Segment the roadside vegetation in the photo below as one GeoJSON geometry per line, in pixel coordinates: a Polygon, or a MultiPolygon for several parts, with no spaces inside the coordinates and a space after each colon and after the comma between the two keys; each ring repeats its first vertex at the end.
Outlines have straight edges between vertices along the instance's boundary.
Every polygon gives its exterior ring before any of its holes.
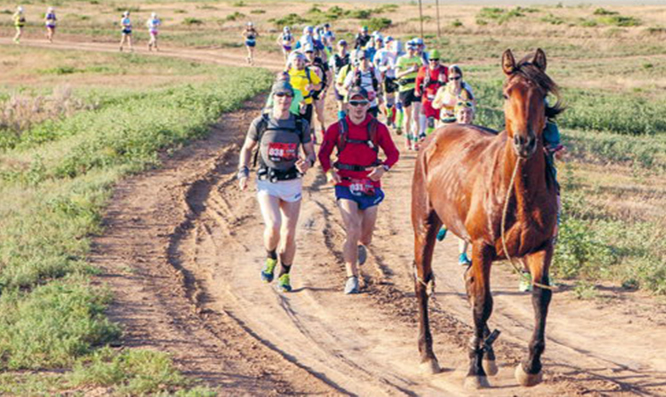
{"type": "Polygon", "coordinates": [[[99,348],[116,342],[122,334],[117,324],[110,323],[103,312],[112,299],[110,292],[91,281],[97,270],[85,263],[91,236],[101,232],[101,214],[116,182],[124,176],[158,164],[160,153],[183,145],[206,134],[209,126],[223,113],[237,108],[245,101],[268,87],[271,74],[257,69],[214,68],[208,82],[173,83],[167,88],[154,87],[143,91],[119,88],[119,93],[98,91],[101,105],[93,109],[81,109],[65,118],[59,114],[48,120],[38,120],[19,130],[0,130],[1,136],[12,135],[0,153],[0,190],[4,199],[0,207],[0,369],[6,373],[0,378],[0,393],[29,395],[54,393],[59,390],[89,390],[102,387],[117,395],[133,395],[183,392],[194,387],[194,396],[213,392],[196,387],[195,383],[179,374],[166,354],[159,352],[99,348]],[[55,370],[73,368],[70,372],[54,372],[39,377],[21,370],[55,370]]]}
{"type": "MultiPolygon", "coordinates": [[[[174,150],[203,135],[222,112],[229,112],[270,85],[271,74],[257,69],[219,67],[161,57],[46,50],[3,45],[0,66],[0,225],[0,373],[0,394],[34,396],[68,392],[84,394],[94,389],[117,395],[155,394],[204,396],[216,393],[179,374],[168,356],[159,352],[112,348],[122,334],[118,326],[109,322],[103,313],[113,296],[91,280],[97,272],[86,263],[91,236],[101,233],[101,214],[115,184],[122,177],[159,164],[159,154],[174,150]]],[[[654,7],[620,7],[566,6],[442,8],[442,38],[436,38],[435,8],[424,6],[425,37],[429,47],[440,49],[446,64],[460,63],[480,102],[477,123],[501,130],[503,121],[499,56],[506,47],[521,55],[540,46],[548,53],[550,75],[561,85],[567,111],[559,119],[568,158],[557,164],[564,208],[554,267],[555,280],[572,285],[580,299],[595,297],[595,287],[604,283],[630,291],[641,290],[666,297],[666,85],[665,30],[654,7]]],[[[257,52],[278,54],[275,37],[286,24],[297,34],[304,25],[331,21],[338,38],[352,39],[361,23],[403,40],[417,35],[420,22],[416,5],[295,4],[287,10],[283,4],[260,1],[184,1],[173,4],[60,0],[56,5],[61,23],[57,35],[71,40],[117,42],[120,12],[132,10],[137,47],[148,41],[143,27],[155,4],[164,23],[160,38],[164,46],[202,47],[243,53],[240,31],[248,20],[253,20],[261,31],[257,52]]],[[[29,14],[27,37],[43,39],[41,15],[46,4],[25,4],[29,14]]],[[[16,2],[0,0],[0,35],[11,36],[10,16],[16,2]]]]}

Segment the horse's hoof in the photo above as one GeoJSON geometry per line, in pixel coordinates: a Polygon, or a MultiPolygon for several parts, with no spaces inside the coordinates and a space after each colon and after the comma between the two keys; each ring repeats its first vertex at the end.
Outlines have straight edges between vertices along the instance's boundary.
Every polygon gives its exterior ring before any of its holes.
{"type": "Polygon", "coordinates": [[[421,372],[427,375],[432,375],[441,372],[441,369],[438,363],[437,359],[428,359],[428,360],[421,363],[420,366],[421,372]]]}
{"type": "Polygon", "coordinates": [[[498,371],[498,367],[495,360],[488,360],[484,359],[482,362],[482,365],[485,372],[487,376],[493,376],[497,375],[498,371]]]}
{"type": "Polygon", "coordinates": [[[536,385],[542,382],[542,372],[535,374],[530,374],[526,372],[523,368],[522,364],[519,363],[515,371],[515,377],[519,384],[526,387],[531,387],[536,385]]]}
{"type": "Polygon", "coordinates": [[[484,388],[489,388],[490,386],[489,381],[488,383],[487,377],[483,376],[466,376],[464,383],[464,388],[467,390],[476,390],[484,388]]]}

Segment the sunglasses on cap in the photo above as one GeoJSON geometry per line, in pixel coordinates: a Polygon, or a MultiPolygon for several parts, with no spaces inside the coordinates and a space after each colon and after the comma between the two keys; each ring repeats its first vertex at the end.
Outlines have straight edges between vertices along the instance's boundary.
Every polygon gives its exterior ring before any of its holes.
{"type": "Polygon", "coordinates": [[[370,102],[366,100],[352,100],[348,102],[350,103],[349,104],[354,107],[364,106],[368,104],[370,102]]]}
{"type": "Polygon", "coordinates": [[[461,78],[461,76],[458,76],[454,77],[449,77],[449,80],[460,80],[461,78]]]}

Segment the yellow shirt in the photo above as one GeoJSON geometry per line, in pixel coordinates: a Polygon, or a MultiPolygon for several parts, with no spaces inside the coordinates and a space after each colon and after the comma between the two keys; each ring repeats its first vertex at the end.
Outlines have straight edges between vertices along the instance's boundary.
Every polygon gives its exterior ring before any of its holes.
{"type": "Polygon", "coordinates": [[[306,104],[312,104],[313,100],[311,96],[311,92],[306,89],[306,86],[310,84],[316,85],[321,83],[321,79],[313,70],[309,70],[309,68],[304,68],[303,70],[299,70],[295,68],[291,68],[289,71],[290,79],[290,83],[294,89],[300,91],[303,95],[304,100],[302,101],[306,104]],[[307,74],[305,73],[309,73],[309,79],[307,74]]]}

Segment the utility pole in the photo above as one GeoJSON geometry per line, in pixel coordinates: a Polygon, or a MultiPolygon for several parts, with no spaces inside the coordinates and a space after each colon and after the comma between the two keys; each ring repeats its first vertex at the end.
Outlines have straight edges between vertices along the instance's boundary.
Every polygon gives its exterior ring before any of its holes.
{"type": "Polygon", "coordinates": [[[420,26],[421,38],[424,39],[423,17],[422,2],[422,0],[419,0],[419,4],[420,26]]]}
{"type": "Polygon", "coordinates": [[[441,39],[440,19],[439,1],[440,0],[436,0],[436,8],[437,26],[437,35],[438,39],[441,39]]]}

